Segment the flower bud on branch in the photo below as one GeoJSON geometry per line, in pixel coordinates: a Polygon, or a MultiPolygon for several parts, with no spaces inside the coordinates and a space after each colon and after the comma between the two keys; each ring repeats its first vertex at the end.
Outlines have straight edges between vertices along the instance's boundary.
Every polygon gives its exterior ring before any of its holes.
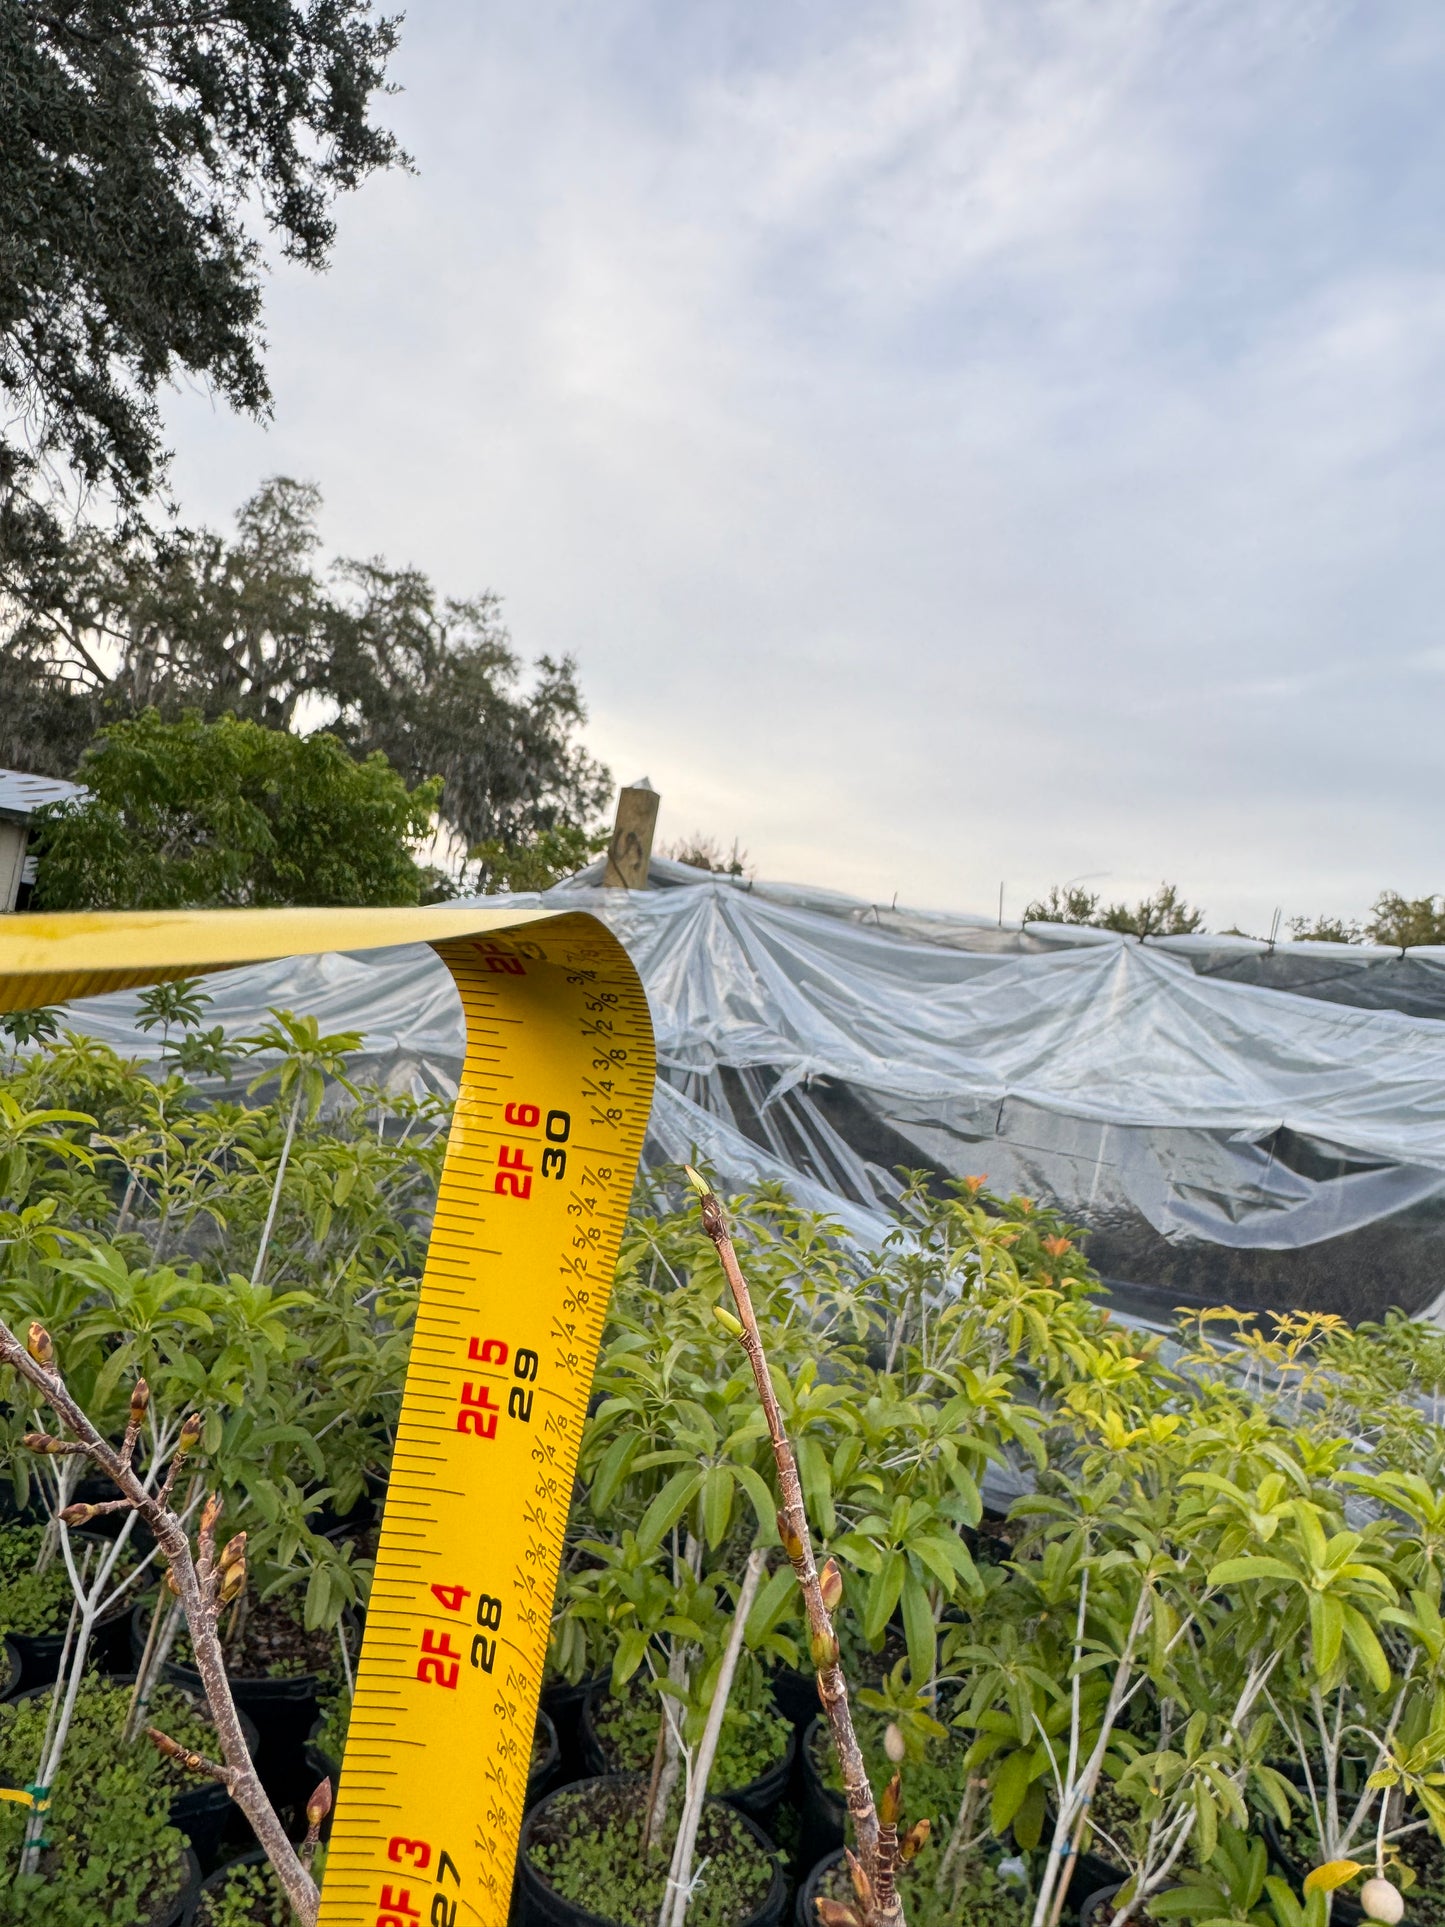
{"type": "Polygon", "coordinates": [[[331,1810],[333,1797],[331,1781],[328,1776],[318,1784],[307,1803],[306,1810],[308,1829],[300,1851],[301,1862],[309,1869],[319,1841],[321,1826],[331,1810]]]}
{"type": "Polygon", "coordinates": [[[830,1557],[823,1566],[819,1575],[819,1582],[823,1603],[830,1613],[835,1612],[843,1598],[843,1580],[841,1572],[835,1560],[830,1557]]]}
{"type": "Polygon", "coordinates": [[[230,1774],[226,1767],[186,1748],[157,1728],[148,1725],[145,1730],[148,1737],[162,1755],[191,1772],[204,1775],[229,1786],[230,1774]]]}
{"type": "Polygon", "coordinates": [[[904,1864],[910,1863],[929,1839],[931,1832],[931,1819],[923,1818],[914,1824],[901,1840],[899,1850],[900,1861],[904,1864]]]}
{"type": "Polygon", "coordinates": [[[52,1338],[46,1329],[37,1322],[32,1322],[28,1329],[26,1348],[33,1360],[47,1370],[54,1367],[56,1354],[52,1338]]]}
{"type": "Polygon", "coordinates": [[[85,1455],[86,1449],[82,1444],[65,1441],[45,1433],[28,1433],[23,1436],[21,1443],[27,1449],[37,1454],[52,1456],[85,1455]]]}
{"type": "Polygon", "coordinates": [[[157,1496],[157,1503],[163,1506],[167,1504],[176,1478],[190,1452],[194,1449],[200,1438],[204,1422],[200,1414],[192,1412],[186,1419],[181,1427],[172,1459],[167,1471],[165,1480],[157,1496]]]}
{"type": "Polygon", "coordinates": [[[822,1927],[863,1927],[859,1917],[854,1908],[844,1903],[820,1897],[815,1902],[818,1919],[822,1927]]]}
{"type": "Polygon", "coordinates": [[[895,1771],[885,1788],[879,1802],[879,1817],[880,1825],[887,1828],[897,1828],[902,1810],[902,1795],[901,1776],[895,1771]]]}

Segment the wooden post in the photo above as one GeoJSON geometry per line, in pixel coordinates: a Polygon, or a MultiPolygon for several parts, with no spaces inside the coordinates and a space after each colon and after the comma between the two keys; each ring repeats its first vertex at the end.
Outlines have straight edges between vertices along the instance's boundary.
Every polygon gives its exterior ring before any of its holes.
{"type": "Polygon", "coordinates": [[[10,818],[0,818],[0,914],[15,911],[19,891],[22,884],[28,839],[27,827],[23,822],[10,818]]]}
{"type": "Polygon", "coordinates": [[[603,881],[605,888],[647,889],[649,865],[660,798],[647,779],[643,778],[636,784],[620,790],[611,842],[608,850],[603,881]]]}

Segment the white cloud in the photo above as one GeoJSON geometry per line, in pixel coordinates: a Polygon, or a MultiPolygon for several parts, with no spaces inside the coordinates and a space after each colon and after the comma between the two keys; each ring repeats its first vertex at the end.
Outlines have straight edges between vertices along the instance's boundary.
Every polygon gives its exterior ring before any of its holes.
{"type": "Polygon", "coordinates": [[[510,3],[483,13],[429,2],[407,20],[397,112],[422,174],[373,184],[345,208],[331,275],[278,274],[269,307],[277,419],[267,435],[185,399],[172,411],[186,505],[218,519],[267,471],[317,478],[338,546],[420,561],[452,589],[499,588],[524,649],[575,649],[594,703],[593,743],[625,779],[646,769],[664,794],[663,830],[739,834],[763,870],[914,900],[991,907],[1002,874],[1015,907],[1057,878],[1103,868],[1120,892],[1174,875],[1221,922],[1267,923],[1273,909],[1356,909],[1382,884],[1445,886],[1433,814],[1438,762],[1428,668],[1444,586],[1438,536],[1445,268],[1436,209],[1445,24],[1425,0],[1380,12],[1319,0],[1074,0],[668,9],[651,0],[602,11],[510,3]]]}

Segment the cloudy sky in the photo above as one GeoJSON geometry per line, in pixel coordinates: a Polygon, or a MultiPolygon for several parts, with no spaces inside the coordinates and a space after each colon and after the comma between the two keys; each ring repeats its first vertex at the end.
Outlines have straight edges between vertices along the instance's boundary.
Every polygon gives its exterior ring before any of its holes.
{"type": "Polygon", "coordinates": [[[318,481],[334,547],[422,565],[450,592],[497,589],[522,652],[575,652],[592,708],[589,742],[624,781],[646,773],[663,794],[662,833],[740,837],[759,872],[911,903],[993,911],[1083,874],[1110,896],[1173,877],[1218,927],[1267,928],[1274,912],[1358,912],[1380,888],[1445,890],[1441,805],[1445,576],[1445,13],[1436,0],[708,0],[410,1],[389,112],[419,170],[372,183],[345,204],[331,273],[277,272],[268,295],[275,420],[264,430],[184,394],[169,412],[186,512],[220,522],[267,473],[318,481]]]}

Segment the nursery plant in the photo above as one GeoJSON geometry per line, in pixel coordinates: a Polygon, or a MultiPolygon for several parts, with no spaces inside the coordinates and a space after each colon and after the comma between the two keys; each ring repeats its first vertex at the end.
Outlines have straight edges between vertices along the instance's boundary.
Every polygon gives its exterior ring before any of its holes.
{"type": "MultiPolygon", "coordinates": [[[[861,1879],[821,1885],[825,1926],[1058,1927],[1089,1853],[1118,1869],[1112,1918],[1320,1927],[1332,1881],[1390,1912],[1377,1881],[1427,1927],[1445,1818],[1443,1344],[1399,1320],[1351,1331],[1330,1319],[1195,1318],[1170,1345],[1112,1321],[1070,1227],[1026,1199],[994,1199],[979,1180],[906,1182],[891,1236],[870,1253],[775,1189],[725,1207],[706,1185],[701,1222],[665,1173],[640,1192],[629,1221],[585,1435],[552,1634],[554,1676],[592,1685],[595,1729],[637,1779],[623,1806],[554,1796],[533,1859],[560,1891],[591,1904],[607,1840],[637,1863],[617,1918],[728,1927],[771,1863],[734,1877],[713,1853],[748,1855],[706,1795],[735,1794],[789,1745],[778,1699],[817,1693],[861,1879]],[[1257,1873],[1263,1823],[1309,1884],[1257,1873]]],[[[384,1486],[446,1118],[444,1106],[372,1090],[355,1074],[352,1041],[279,1011],[247,1042],[212,1034],[201,987],[148,992],[161,1061],[145,1070],[74,1034],[31,1034],[0,1092],[0,1307],[14,1352],[0,1451],[19,1518],[0,1529],[0,1615],[28,1592],[72,1640],[22,1779],[53,1757],[52,1813],[90,1771],[83,1622],[141,1594],[142,1681],[127,1696],[116,1770],[178,1773],[125,1736],[151,1725],[251,1797],[220,1720],[215,1743],[171,1728],[155,1695],[168,1671],[328,1666],[337,1756],[370,1560],[364,1516],[384,1486]]],[[[299,1856],[275,1842],[286,1904],[311,1905],[299,1856]]],[[[51,1870],[67,1895],[79,1878],[84,1843],[51,1870]]]]}
{"type": "MultiPolygon", "coordinates": [[[[2,1536],[10,1552],[34,1551],[30,1570],[12,1575],[11,1604],[41,1592],[69,1630],[43,1747],[23,1777],[46,1788],[68,1785],[66,1754],[94,1623],[147,1587],[154,1589],[123,1745],[142,1729],[158,1676],[178,1659],[198,1668],[211,1690],[207,1644],[226,1638],[238,1663],[255,1650],[278,1652],[272,1670],[295,1667],[282,1647],[321,1640],[328,1672],[348,1673],[354,1649],[343,1615],[365,1596],[371,1570],[365,1546],[316,1529],[354,1507],[386,1471],[445,1120],[443,1108],[358,1088],[345,1074],[350,1037],[323,1038],[313,1024],[277,1011],[266,1031],[226,1057],[251,1054],[259,1102],[209,1094],[196,1081],[214,1075],[214,1051],[189,1077],[176,1068],[201,1030],[206,994],[186,984],[147,994],[164,1055],[150,1075],[77,1035],[45,1036],[0,1094],[0,1236],[5,1238],[0,1300],[17,1375],[0,1434],[15,1503],[38,1522],[2,1536]],[[184,1600],[156,1582],[189,1527],[209,1533],[211,1602],[225,1617],[199,1634],[184,1600]],[[30,1329],[59,1332],[69,1403],[59,1424],[45,1345],[33,1357],[12,1335],[30,1329]],[[95,1435],[73,1429],[79,1412],[95,1435]]],[[[267,1823],[249,1767],[226,1749],[215,1766],[237,1799],[267,1823]]],[[[40,1814],[29,1821],[25,1876],[37,1863],[40,1814]]]]}

